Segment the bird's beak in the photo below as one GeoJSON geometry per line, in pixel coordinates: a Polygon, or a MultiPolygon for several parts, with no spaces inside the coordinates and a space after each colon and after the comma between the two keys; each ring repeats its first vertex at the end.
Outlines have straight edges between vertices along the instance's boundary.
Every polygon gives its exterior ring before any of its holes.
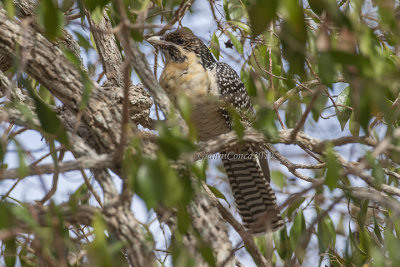
{"type": "Polygon", "coordinates": [[[158,36],[153,36],[149,38],[148,37],[147,41],[154,46],[163,45],[167,44],[167,42],[162,38],[164,37],[158,36]]]}

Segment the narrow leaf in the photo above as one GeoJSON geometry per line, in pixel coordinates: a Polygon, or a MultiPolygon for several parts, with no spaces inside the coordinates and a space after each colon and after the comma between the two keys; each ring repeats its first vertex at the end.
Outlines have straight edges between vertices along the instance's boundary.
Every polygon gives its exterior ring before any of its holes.
{"type": "Polygon", "coordinates": [[[334,225],[328,214],[327,216],[323,217],[318,223],[318,234],[317,234],[320,253],[325,253],[328,249],[329,247],[333,248],[335,247],[336,237],[336,233],[334,225]]]}
{"type": "Polygon", "coordinates": [[[64,21],[64,16],[62,12],[56,4],[58,2],[51,0],[41,0],[37,8],[37,14],[38,22],[45,31],[46,36],[51,40],[53,40],[58,37],[62,34],[62,29],[64,21]]]}
{"type": "Polygon", "coordinates": [[[342,131],[343,131],[345,126],[350,118],[352,111],[345,107],[343,106],[349,106],[350,104],[349,92],[350,93],[349,87],[344,88],[337,98],[336,103],[337,107],[336,111],[337,117],[341,126],[342,131]]]}
{"type": "Polygon", "coordinates": [[[211,45],[210,49],[211,51],[214,55],[217,60],[219,60],[220,50],[220,46],[218,38],[215,33],[214,31],[211,41],[211,45]]]}
{"type": "Polygon", "coordinates": [[[305,247],[301,247],[300,244],[302,236],[305,233],[306,229],[305,219],[302,210],[299,210],[294,220],[292,227],[290,231],[290,243],[295,252],[295,254],[301,264],[303,260],[305,255],[305,247]]]}
{"type": "Polygon", "coordinates": [[[232,34],[232,33],[228,31],[229,38],[230,38],[236,50],[241,54],[243,54],[243,47],[241,43],[236,37],[236,36],[232,34]]]}
{"type": "Polygon", "coordinates": [[[23,78],[22,83],[28,91],[30,95],[33,99],[35,103],[36,108],[36,112],[44,132],[51,135],[46,137],[58,140],[60,143],[68,146],[69,143],[66,131],[64,127],[54,111],[38,96],[36,92],[31,86],[29,82],[23,78]]]}
{"type": "Polygon", "coordinates": [[[209,185],[207,185],[207,186],[217,198],[219,198],[225,200],[226,203],[230,206],[226,198],[223,193],[219,191],[216,187],[209,185]]]}
{"type": "Polygon", "coordinates": [[[336,157],[332,148],[328,148],[326,154],[326,159],[327,169],[325,179],[325,183],[331,191],[336,188],[338,183],[339,177],[339,171],[342,169],[337,161],[336,157]]]}
{"type": "Polygon", "coordinates": [[[257,36],[263,32],[269,25],[269,24],[276,16],[277,7],[279,2],[276,0],[254,0],[253,3],[248,5],[248,12],[253,36],[257,36]]]}

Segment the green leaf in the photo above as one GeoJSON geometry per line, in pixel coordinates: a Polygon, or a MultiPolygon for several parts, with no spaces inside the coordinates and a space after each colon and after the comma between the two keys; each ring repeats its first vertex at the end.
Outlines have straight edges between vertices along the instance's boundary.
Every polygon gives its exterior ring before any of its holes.
{"type": "Polygon", "coordinates": [[[360,211],[358,212],[357,219],[358,224],[360,228],[360,229],[364,227],[366,219],[367,219],[367,214],[369,201],[367,200],[365,200],[362,205],[360,211]]]}
{"type": "Polygon", "coordinates": [[[145,10],[150,2],[150,0],[129,0],[129,6],[130,10],[134,10],[136,12],[141,12],[145,10]]]}
{"type": "Polygon", "coordinates": [[[251,34],[251,30],[249,26],[246,24],[242,22],[238,21],[227,20],[227,22],[234,25],[238,27],[244,31],[249,34],[251,34]]]}
{"type": "Polygon", "coordinates": [[[247,91],[250,96],[257,96],[257,89],[254,82],[251,74],[251,70],[247,71],[246,71],[243,69],[242,68],[240,75],[242,81],[247,91]]]}
{"type": "Polygon", "coordinates": [[[39,227],[38,223],[35,221],[27,208],[23,206],[19,206],[15,205],[12,208],[12,212],[15,218],[22,221],[32,228],[35,229],[39,227]]]}
{"type": "Polygon", "coordinates": [[[210,265],[208,266],[216,267],[216,261],[214,255],[213,250],[210,245],[204,244],[200,246],[200,253],[205,261],[210,265]]]}
{"type": "Polygon", "coordinates": [[[191,141],[184,137],[180,135],[182,133],[177,133],[171,130],[164,124],[157,124],[157,129],[159,132],[158,144],[163,152],[171,159],[177,160],[182,153],[188,152],[192,152],[196,150],[196,146],[191,141]]]}
{"type": "Polygon", "coordinates": [[[385,258],[383,253],[382,252],[379,248],[373,247],[371,251],[372,258],[371,265],[373,267],[383,267],[387,266],[388,263],[386,258],[385,258]]]}
{"type": "Polygon", "coordinates": [[[380,227],[376,219],[375,213],[373,214],[374,222],[374,232],[376,236],[381,243],[383,242],[383,239],[381,234],[380,227]]]}
{"type": "Polygon", "coordinates": [[[50,93],[48,89],[41,85],[40,85],[38,94],[44,102],[50,105],[55,105],[55,101],[54,96],[50,93]]]}
{"type": "Polygon", "coordinates": [[[269,252],[272,252],[271,249],[269,242],[270,242],[270,238],[269,236],[267,241],[267,235],[261,235],[259,236],[253,236],[253,238],[254,242],[258,249],[261,253],[262,255],[267,256],[268,253],[269,255],[269,252]]]}
{"type": "Polygon", "coordinates": [[[290,231],[290,243],[292,248],[294,248],[295,254],[301,264],[303,260],[305,255],[305,251],[306,247],[301,247],[299,246],[301,241],[302,236],[306,233],[306,228],[305,219],[302,210],[299,210],[294,220],[292,227],[290,231]]]}
{"type": "Polygon", "coordinates": [[[74,31],[74,33],[77,37],[78,39],[78,43],[83,49],[84,47],[84,49],[87,53],[89,49],[93,47],[91,45],[87,38],[86,39],[83,35],[76,31],[74,31]]]}
{"type": "Polygon", "coordinates": [[[3,257],[5,264],[6,262],[6,267],[14,267],[16,263],[17,247],[16,240],[15,238],[11,238],[7,240],[2,240],[3,245],[4,245],[3,257]]]}
{"type": "Polygon", "coordinates": [[[329,215],[325,215],[318,223],[318,228],[317,233],[319,249],[320,254],[321,254],[325,253],[328,249],[330,246],[333,250],[335,248],[336,238],[336,233],[334,225],[329,215]]]}
{"type": "Polygon", "coordinates": [[[38,5],[36,13],[39,25],[44,29],[47,37],[51,40],[53,40],[58,37],[62,35],[62,29],[64,21],[64,16],[61,10],[58,8],[57,1],[49,0],[41,0],[38,5]]]}
{"type": "Polygon", "coordinates": [[[61,7],[63,12],[65,12],[69,10],[71,8],[72,8],[76,1],[74,0],[63,0],[62,3],[62,7],[61,7]]]}
{"type": "Polygon", "coordinates": [[[215,33],[215,31],[212,36],[211,43],[210,51],[211,49],[211,51],[214,55],[217,60],[219,60],[220,50],[220,46],[218,38],[215,33]]]}
{"type": "Polygon", "coordinates": [[[338,182],[340,174],[341,168],[338,162],[334,153],[334,150],[330,147],[329,146],[326,150],[326,163],[327,169],[324,183],[326,184],[331,191],[337,187],[338,182]]]}
{"type": "Polygon", "coordinates": [[[397,239],[390,230],[385,230],[384,236],[385,236],[386,245],[388,252],[389,259],[394,263],[399,263],[400,261],[400,252],[399,254],[400,248],[400,242],[397,236],[397,239]]]}
{"type": "Polygon", "coordinates": [[[144,200],[148,208],[156,208],[159,202],[164,198],[165,194],[165,188],[161,183],[162,179],[160,179],[163,174],[157,165],[156,161],[148,160],[143,162],[138,171],[137,176],[135,180],[135,190],[138,195],[144,200]]]}
{"type": "Polygon", "coordinates": [[[241,0],[223,0],[223,6],[227,21],[230,20],[234,20],[238,21],[242,19],[246,14],[245,13],[245,9],[241,0]]]}
{"type": "Polygon", "coordinates": [[[94,216],[92,223],[94,238],[93,242],[90,243],[87,249],[89,258],[91,263],[95,265],[95,266],[104,267],[114,266],[114,264],[119,265],[115,261],[114,256],[115,252],[115,248],[111,245],[111,247],[108,243],[109,239],[105,233],[107,231],[106,224],[102,216],[98,212],[94,216]]]}
{"type": "Polygon", "coordinates": [[[287,107],[285,114],[285,120],[286,124],[289,128],[293,128],[300,119],[302,115],[302,111],[300,103],[297,99],[291,98],[290,98],[288,102],[287,107]]]}
{"type": "Polygon", "coordinates": [[[180,111],[182,116],[186,121],[191,121],[192,107],[190,100],[187,96],[183,95],[178,95],[178,100],[177,100],[180,111]]]}
{"type": "Polygon", "coordinates": [[[283,228],[283,229],[277,232],[274,232],[273,236],[274,240],[274,243],[278,253],[281,259],[285,261],[290,259],[293,252],[290,241],[289,236],[288,238],[286,227],[283,228]]]}
{"type": "Polygon", "coordinates": [[[87,107],[92,89],[92,82],[89,77],[88,77],[86,72],[80,71],[83,82],[84,87],[83,88],[82,96],[81,101],[79,104],[79,109],[82,111],[87,107]]]}
{"type": "MultiPolygon", "coordinates": [[[[86,108],[87,104],[88,104],[93,85],[91,80],[88,76],[88,73],[84,70],[82,69],[82,65],[80,60],[75,54],[68,50],[63,50],[64,54],[67,58],[75,67],[79,72],[80,73],[83,85],[83,89],[81,101],[79,104],[79,109],[82,111],[86,108]]],[[[90,36],[92,37],[92,33],[90,36]]],[[[94,45],[94,40],[93,43],[94,45]]]]}
{"type": "Polygon", "coordinates": [[[178,227],[179,232],[183,234],[187,233],[189,229],[191,221],[190,215],[188,213],[185,207],[184,206],[180,206],[178,209],[177,215],[178,227]]]}
{"type": "Polygon", "coordinates": [[[200,180],[205,181],[206,179],[206,170],[208,165],[207,156],[209,155],[201,153],[198,154],[198,158],[199,160],[194,163],[191,167],[191,168],[193,172],[200,180]]]}
{"type": "Polygon", "coordinates": [[[342,131],[343,131],[345,126],[350,118],[352,111],[347,108],[343,106],[348,106],[350,105],[350,100],[349,95],[350,91],[348,85],[346,88],[342,90],[342,91],[337,98],[336,103],[338,105],[336,111],[337,117],[340,123],[342,131]],[[338,106],[340,105],[344,105],[342,106],[338,106]]]}
{"type": "Polygon", "coordinates": [[[28,175],[29,173],[29,168],[26,163],[25,160],[25,153],[22,148],[18,143],[16,143],[18,150],[18,156],[19,162],[18,171],[18,175],[20,179],[28,175]]]}
{"type": "Polygon", "coordinates": [[[176,234],[174,235],[175,239],[171,242],[173,242],[171,246],[169,247],[171,251],[172,259],[173,266],[195,267],[197,266],[194,258],[191,252],[189,252],[187,247],[182,245],[181,243],[177,244],[178,242],[176,239],[176,234]]]}
{"type": "Polygon", "coordinates": [[[179,178],[176,173],[172,168],[169,161],[165,155],[159,152],[156,159],[143,159],[137,171],[134,169],[137,173],[133,176],[134,180],[132,184],[135,191],[145,202],[148,208],[157,208],[161,203],[166,207],[175,207],[182,204],[186,205],[191,199],[193,189],[192,189],[189,177],[183,174],[179,178]]]}
{"type": "Polygon", "coordinates": [[[382,168],[382,165],[376,160],[373,161],[372,170],[372,175],[374,178],[376,182],[376,186],[379,187],[384,183],[385,183],[385,174],[382,168]]]}
{"type": "Polygon", "coordinates": [[[238,113],[237,111],[232,108],[228,110],[230,114],[232,119],[233,119],[233,123],[234,129],[237,135],[239,140],[243,140],[242,139],[244,135],[245,127],[243,126],[241,117],[238,113]]]}
{"type": "Polygon", "coordinates": [[[271,174],[271,178],[274,184],[278,186],[281,189],[286,186],[286,178],[284,174],[280,171],[272,171],[271,174]]]}
{"type": "Polygon", "coordinates": [[[296,211],[305,200],[307,198],[301,197],[297,198],[296,199],[296,200],[290,204],[286,211],[285,212],[287,213],[286,217],[290,218],[292,215],[294,211],[296,211]]]}
{"type": "Polygon", "coordinates": [[[307,35],[307,31],[305,22],[303,9],[299,1],[293,0],[282,0],[281,3],[282,7],[280,11],[285,20],[281,24],[280,38],[282,43],[282,54],[289,63],[289,73],[293,75],[298,75],[302,78],[305,74],[305,56],[304,52],[308,50],[306,49],[307,35]]]}
{"type": "Polygon", "coordinates": [[[4,202],[0,202],[0,229],[6,229],[14,226],[16,222],[16,219],[13,213],[13,208],[17,205],[9,202],[3,201],[4,202]]]}
{"type": "Polygon", "coordinates": [[[35,116],[31,109],[28,106],[21,102],[13,101],[13,106],[23,115],[24,119],[26,119],[30,124],[34,125],[34,120],[35,116]]]}
{"type": "Polygon", "coordinates": [[[216,187],[209,185],[206,186],[212,191],[212,192],[215,196],[215,197],[225,200],[225,201],[228,205],[229,206],[230,206],[226,198],[223,193],[219,191],[216,187]]]}
{"type": "Polygon", "coordinates": [[[335,64],[335,58],[329,53],[325,52],[321,52],[319,56],[318,57],[318,73],[321,79],[321,80],[326,86],[331,87],[332,84],[336,75],[335,64]]]}
{"type": "Polygon", "coordinates": [[[391,29],[393,30],[397,30],[398,26],[397,21],[396,23],[397,16],[395,2],[391,1],[383,0],[385,1],[377,1],[379,18],[381,22],[381,24],[386,25],[391,29]]]}
{"type": "Polygon", "coordinates": [[[82,185],[76,189],[76,191],[71,194],[69,198],[68,203],[69,204],[71,208],[77,208],[79,204],[80,205],[89,204],[89,199],[90,195],[88,193],[88,189],[86,183],[82,183],[82,185]]]}
{"type": "Polygon", "coordinates": [[[95,24],[99,24],[103,18],[103,8],[99,6],[96,7],[92,10],[90,12],[91,17],[93,21],[95,24]]]}
{"type": "Polygon", "coordinates": [[[308,0],[309,5],[313,12],[320,16],[325,8],[324,1],[318,0],[308,0]]]}
{"type": "Polygon", "coordinates": [[[256,119],[254,123],[254,127],[259,130],[263,132],[266,136],[270,138],[274,138],[277,137],[278,132],[275,123],[275,114],[274,109],[266,107],[268,108],[263,108],[258,111],[257,114],[256,119]]]}
{"type": "Polygon", "coordinates": [[[35,103],[36,108],[36,112],[44,132],[50,134],[45,138],[55,139],[64,145],[69,146],[67,134],[65,129],[61,122],[54,111],[37,95],[36,91],[32,88],[30,84],[26,79],[22,79],[22,83],[28,91],[30,95],[33,99],[35,103]]]}
{"type": "Polygon", "coordinates": [[[132,29],[130,32],[131,37],[136,41],[138,42],[142,42],[144,39],[143,35],[141,31],[142,30],[136,29],[132,29]]]}
{"type": "Polygon", "coordinates": [[[95,10],[97,8],[98,10],[102,10],[104,6],[110,2],[109,0],[84,0],[84,2],[86,6],[89,10],[91,12],[95,10]]]}
{"type": "Polygon", "coordinates": [[[279,1],[275,0],[252,0],[248,6],[248,12],[253,36],[257,36],[263,32],[269,25],[272,20],[276,18],[277,14],[276,13],[279,1]]]}
{"type": "Polygon", "coordinates": [[[283,7],[282,12],[285,19],[281,25],[280,37],[282,44],[282,54],[289,63],[289,73],[293,75],[298,75],[302,78],[305,74],[305,57],[304,52],[308,50],[306,48],[307,36],[307,31],[304,16],[303,9],[299,2],[294,0],[282,0],[283,7]]]}
{"type": "Polygon", "coordinates": [[[236,50],[241,54],[243,54],[243,47],[241,43],[236,37],[236,36],[232,34],[232,33],[228,31],[229,38],[230,38],[236,50]]]}
{"type": "Polygon", "coordinates": [[[365,256],[367,255],[363,249],[358,245],[358,243],[355,238],[355,232],[352,231],[350,226],[350,222],[349,225],[349,235],[351,244],[356,248],[357,252],[358,252],[362,255],[365,256]]]}
{"type": "Polygon", "coordinates": [[[64,50],[63,51],[65,56],[79,71],[81,64],[81,62],[79,58],[73,53],[70,50],[66,49],[64,50]]]}
{"type": "Polygon", "coordinates": [[[257,45],[253,50],[253,52],[250,58],[250,62],[253,67],[258,73],[262,75],[266,78],[269,78],[269,76],[265,75],[265,70],[269,68],[269,64],[267,54],[267,47],[264,45],[257,45]]]}
{"type": "Polygon", "coordinates": [[[320,94],[317,99],[312,109],[312,116],[314,120],[315,121],[317,122],[318,121],[323,110],[325,106],[328,99],[328,97],[327,97],[322,94],[320,94]]]}
{"type": "Polygon", "coordinates": [[[373,242],[370,235],[368,230],[364,227],[363,227],[359,230],[358,234],[360,242],[360,246],[366,253],[369,258],[370,252],[370,248],[372,247],[373,243],[373,242]]]}
{"type": "Polygon", "coordinates": [[[4,0],[3,3],[4,3],[4,7],[7,12],[7,14],[10,19],[14,18],[15,14],[15,8],[14,1],[12,0],[4,0]]]}
{"type": "Polygon", "coordinates": [[[352,112],[350,117],[349,124],[349,129],[352,135],[355,136],[359,136],[360,124],[358,121],[356,121],[354,114],[354,112],[352,112]]]}

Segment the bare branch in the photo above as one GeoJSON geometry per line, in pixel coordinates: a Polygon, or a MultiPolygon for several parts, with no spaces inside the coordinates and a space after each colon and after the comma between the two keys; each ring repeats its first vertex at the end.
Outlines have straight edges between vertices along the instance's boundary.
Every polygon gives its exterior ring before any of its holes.
{"type": "Polygon", "coordinates": [[[252,235],[247,232],[244,228],[242,224],[237,221],[230,212],[226,210],[214,195],[204,182],[202,184],[202,188],[205,190],[213,204],[213,205],[217,207],[219,211],[222,216],[237,232],[242,238],[244,243],[247,247],[250,253],[258,266],[270,266],[270,264],[260,252],[252,239],[252,235]]]}
{"type": "Polygon", "coordinates": [[[103,32],[109,31],[113,28],[107,14],[106,9],[103,12],[103,17],[100,22],[96,25],[90,16],[89,12],[86,13],[92,34],[95,41],[99,56],[101,60],[103,66],[103,70],[110,84],[116,86],[123,87],[123,80],[122,69],[123,71],[122,57],[113,34],[106,34],[103,32]]]}
{"type": "Polygon", "coordinates": [[[168,24],[164,26],[161,30],[154,34],[147,36],[145,36],[146,38],[154,35],[162,35],[174,25],[174,24],[182,19],[186,11],[190,8],[194,1],[195,0],[185,0],[187,1],[182,1],[181,5],[179,7],[175,12],[172,18],[168,23],[168,24]]]}
{"type": "MultiPolygon", "coordinates": [[[[60,173],[77,170],[84,169],[109,168],[113,166],[112,157],[109,155],[103,154],[105,155],[100,155],[96,158],[86,157],[81,157],[74,161],[59,162],[57,167],[53,164],[46,164],[30,166],[28,172],[27,176],[46,174],[50,174],[56,171],[60,172],[60,173]]],[[[0,180],[5,179],[12,179],[21,178],[19,168],[3,170],[0,171],[0,180]]]]}

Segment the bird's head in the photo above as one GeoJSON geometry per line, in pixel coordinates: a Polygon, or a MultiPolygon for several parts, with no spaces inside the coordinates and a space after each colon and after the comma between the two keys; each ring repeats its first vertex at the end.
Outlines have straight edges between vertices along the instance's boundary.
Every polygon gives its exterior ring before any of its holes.
{"type": "Polygon", "coordinates": [[[154,36],[147,39],[147,41],[155,47],[160,49],[166,59],[167,62],[184,62],[187,58],[187,53],[194,53],[198,57],[205,68],[216,62],[206,45],[196,36],[189,30],[185,28],[182,28],[169,33],[168,33],[163,36],[154,36]]]}

